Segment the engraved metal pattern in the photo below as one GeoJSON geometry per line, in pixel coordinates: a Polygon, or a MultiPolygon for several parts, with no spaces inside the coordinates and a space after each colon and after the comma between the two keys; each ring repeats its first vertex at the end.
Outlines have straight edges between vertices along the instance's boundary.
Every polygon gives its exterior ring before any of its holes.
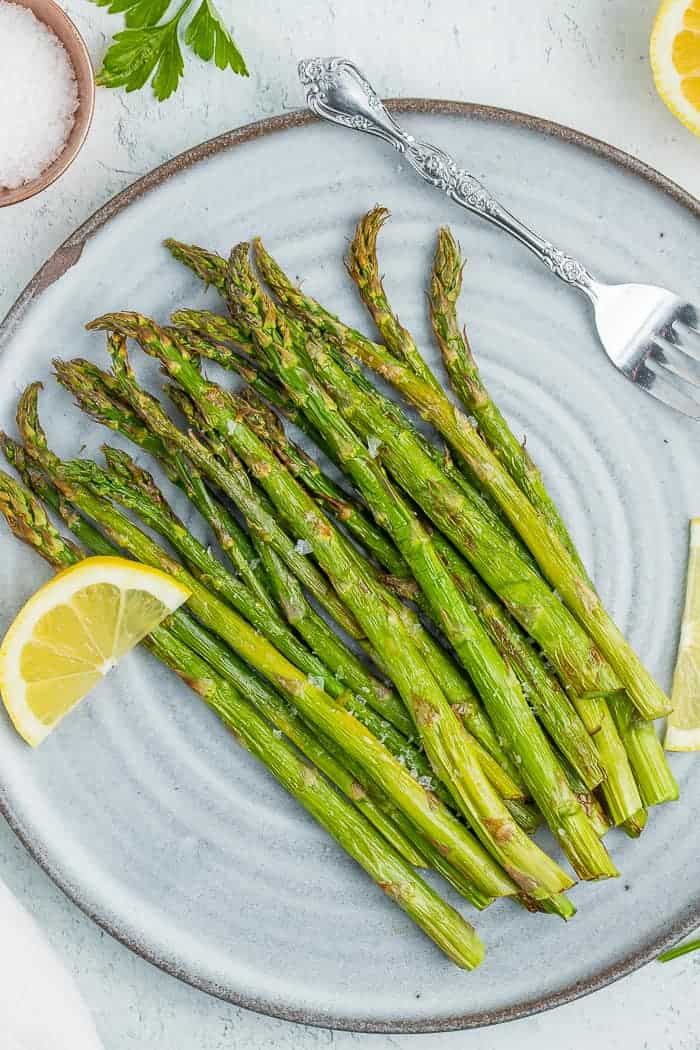
{"type": "Polygon", "coordinates": [[[549,242],[544,242],[541,251],[541,257],[546,266],[557,276],[564,281],[571,284],[581,284],[590,276],[583,265],[577,260],[549,242]]]}

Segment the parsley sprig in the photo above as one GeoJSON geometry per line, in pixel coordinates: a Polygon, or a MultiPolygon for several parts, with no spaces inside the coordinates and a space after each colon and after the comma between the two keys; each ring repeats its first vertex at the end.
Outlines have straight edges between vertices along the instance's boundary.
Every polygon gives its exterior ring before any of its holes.
{"type": "MultiPolygon", "coordinates": [[[[97,84],[111,88],[124,87],[128,93],[142,88],[150,79],[154,93],[160,101],[167,99],[176,89],[184,72],[184,62],[180,41],[180,27],[193,0],[185,0],[169,20],[161,22],[173,0],[92,0],[97,6],[106,7],[109,13],[123,13],[126,28],[116,34],[103,59],[103,66],[97,76],[97,84]]],[[[206,62],[213,60],[219,69],[230,69],[236,74],[247,76],[248,72],[244,59],[211,0],[202,0],[184,33],[184,44],[206,62]]]]}

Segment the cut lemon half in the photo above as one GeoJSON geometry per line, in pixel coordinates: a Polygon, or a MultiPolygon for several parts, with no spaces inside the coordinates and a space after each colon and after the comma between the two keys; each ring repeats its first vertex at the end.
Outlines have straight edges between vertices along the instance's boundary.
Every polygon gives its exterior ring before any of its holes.
{"type": "Polygon", "coordinates": [[[81,561],[57,575],[35,593],[15,618],[0,648],[0,695],[18,733],[32,746],[39,744],[61,720],[116,664],[121,658],[190,596],[187,588],[160,570],[118,557],[93,557],[81,561]]]}
{"type": "Polygon", "coordinates": [[[671,111],[696,135],[700,135],[700,0],[664,0],[658,11],[652,32],[650,44],[650,57],[656,87],[662,99],[671,111]]]}
{"type": "Polygon", "coordinates": [[[673,712],[668,716],[664,747],[671,751],[700,751],[700,519],[691,519],[685,606],[682,619],[681,630],[672,690],[673,712]]]}

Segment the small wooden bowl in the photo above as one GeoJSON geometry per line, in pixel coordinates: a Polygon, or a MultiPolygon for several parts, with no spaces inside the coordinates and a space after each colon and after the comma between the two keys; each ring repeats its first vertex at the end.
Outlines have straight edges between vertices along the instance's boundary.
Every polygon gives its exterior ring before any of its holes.
{"type": "Polygon", "coordinates": [[[0,187],[0,207],[13,204],[31,197],[43,190],[59,178],[77,156],[86,138],[93,116],[95,97],[95,75],[85,42],[73,23],[60,6],[53,0],[11,0],[19,5],[32,11],[36,18],[53,31],[65,48],[75,73],[79,101],[74,124],[62,152],[38,177],[12,189],[0,187]]]}

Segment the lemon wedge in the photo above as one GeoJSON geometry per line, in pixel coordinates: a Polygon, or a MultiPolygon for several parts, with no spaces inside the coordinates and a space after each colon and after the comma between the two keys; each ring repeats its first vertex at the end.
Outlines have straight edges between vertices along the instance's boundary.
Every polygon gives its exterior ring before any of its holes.
{"type": "Polygon", "coordinates": [[[39,744],[61,720],[116,664],[121,658],[189,597],[188,589],[160,570],[118,557],[93,557],[81,561],[55,576],[30,598],[12,623],[0,648],[0,695],[18,733],[32,746],[39,744]]]}
{"type": "Polygon", "coordinates": [[[651,63],[656,87],[662,99],[671,111],[696,135],[700,135],[700,0],[664,0],[658,11],[652,32],[650,46],[651,63]]]}
{"type": "Polygon", "coordinates": [[[700,751],[700,519],[696,518],[690,522],[690,541],[685,603],[672,690],[673,712],[668,716],[664,747],[671,751],[700,751]]]}

